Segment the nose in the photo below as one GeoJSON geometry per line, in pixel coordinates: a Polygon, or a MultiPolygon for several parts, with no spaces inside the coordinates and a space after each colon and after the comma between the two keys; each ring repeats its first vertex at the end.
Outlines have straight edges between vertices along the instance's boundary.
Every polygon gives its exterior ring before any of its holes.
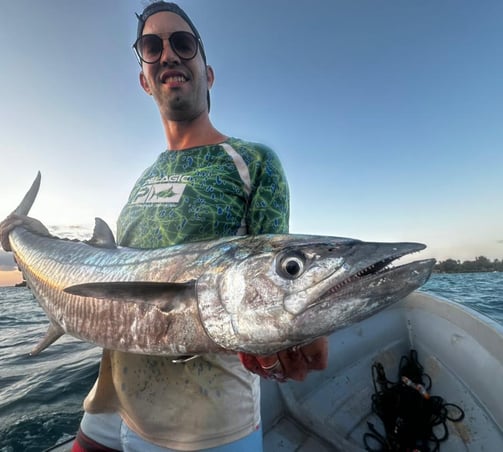
{"type": "Polygon", "coordinates": [[[174,52],[168,39],[163,39],[163,49],[161,55],[160,61],[161,65],[169,65],[176,64],[180,63],[180,59],[176,53],[174,52]]]}

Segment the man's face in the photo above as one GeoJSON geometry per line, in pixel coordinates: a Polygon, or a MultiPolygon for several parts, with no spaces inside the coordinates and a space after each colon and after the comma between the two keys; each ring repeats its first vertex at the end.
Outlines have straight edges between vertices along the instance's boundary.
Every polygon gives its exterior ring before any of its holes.
{"type": "Polygon", "coordinates": [[[211,69],[206,67],[200,52],[191,60],[182,60],[172,49],[167,39],[174,31],[186,31],[192,33],[189,25],[179,16],[173,13],[163,11],[150,16],[145,23],[143,34],[156,34],[163,38],[163,50],[160,61],[153,64],[142,63],[142,71],[140,75],[140,81],[142,86],[147,93],[152,95],[158,106],[162,116],[170,120],[177,121],[191,120],[198,116],[207,109],[207,92],[213,81],[213,75],[211,69]]]}

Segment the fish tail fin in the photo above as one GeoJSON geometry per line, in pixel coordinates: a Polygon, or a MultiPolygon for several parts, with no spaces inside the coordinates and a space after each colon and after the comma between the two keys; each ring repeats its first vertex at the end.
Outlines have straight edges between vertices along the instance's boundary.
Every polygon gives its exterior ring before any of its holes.
{"type": "Polygon", "coordinates": [[[39,170],[37,175],[32,185],[17,208],[13,212],[14,214],[23,215],[27,215],[29,212],[34,202],[39,190],[41,179],[41,174],[39,170]]]}

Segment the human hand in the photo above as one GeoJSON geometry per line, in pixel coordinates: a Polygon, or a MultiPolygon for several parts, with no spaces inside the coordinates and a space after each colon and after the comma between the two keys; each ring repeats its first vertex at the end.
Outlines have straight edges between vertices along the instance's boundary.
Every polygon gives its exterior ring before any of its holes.
{"type": "Polygon", "coordinates": [[[252,372],[257,374],[266,379],[274,379],[282,382],[290,379],[298,381],[302,381],[306,378],[308,373],[313,370],[322,370],[327,367],[328,359],[328,339],[324,336],[306,345],[292,347],[272,355],[264,356],[260,356],[243,353],[238,354],[244,366],[252,372]]]}
{"type": "Polygon", "coordinates": [[[2,248],[6,251],[12,251],[9,240],[9,235],[12,230],[19,226],[21,226],[30,231],[36,234],[44,236],[51,236],[51,235],[47,228],[38,220],[34,218],[13,213],[0,223],[0,241],[2,248]]]}

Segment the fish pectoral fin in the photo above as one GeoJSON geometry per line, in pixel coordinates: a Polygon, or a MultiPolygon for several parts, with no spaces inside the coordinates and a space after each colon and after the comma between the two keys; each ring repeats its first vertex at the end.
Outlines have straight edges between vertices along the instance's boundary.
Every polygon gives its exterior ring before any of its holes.
{"type": "Polygon", "coordinates": [[[131,282],[105,282],[87,283],[70,286],[64,289],[64,292],[74,295],[85,297],[101,299],[111,299],[129,301],[153,303],[157,305],[160,300],[168,300],[188,290],[191,291],[195,290],[195,281],[191,280],[183,283],[157,282],[143,282],[139,281],[131,282]]]}
{"type": "Polygon", "coordinates": [[[29,354],[31,356],[35,356],[37,355],[58,339],[65,334],[64,330],[59,326],[51,323],[44,337],[29,354]]]}

